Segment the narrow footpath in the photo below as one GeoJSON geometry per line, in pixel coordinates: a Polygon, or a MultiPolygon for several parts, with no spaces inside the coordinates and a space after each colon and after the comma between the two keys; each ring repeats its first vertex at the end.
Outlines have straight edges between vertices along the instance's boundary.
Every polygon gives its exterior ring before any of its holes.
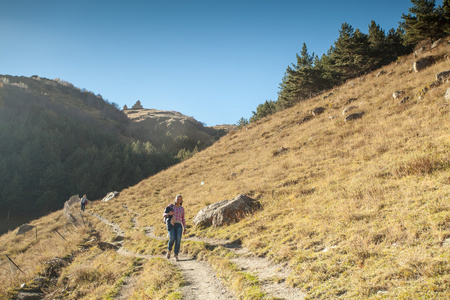
{"type": "MultiPolygon", "coordinates": [[[[260,279],[262,289],[267,295],[269,299],[304,299],[305,294],[298,289],[289,287],[285,283],[286,278],[290,275],[290,270],[284,266],[279,264],[275,264],[263,258],[259,258],[253,255],[249,250],[229,241],[192,237],[183,239],[194,241],[202,242],[214,245],[220,245],[237,254],[238,258],[230,260],[237,265],[240,269],[255,275],[260,279]]],[[[198,261],[191,257],[187,257],[179,254],[180,261],[172,263],[182,272],[187,284],[182,288],[183,300],[236,299],[231,291],[228,290],[214,273],[213,269],[206,262],[198,261]]],[[[116,235],[116,240],[123,240],[124,233],[117,224],[113,223],[97,214],[91,212],[91,215],[97,218],[112,228],[116,235]]],[[[117,253],[121,255],[149,259],[153,257],[165,257],[161,256],[142,255],[125,250],[119,241],[117,253]]],[[[125,283],[115,299],[124,300],[128,294],[127,289],[131,290],[133,279],[131,276],[128,282],[125,283]]],[[[145,235],[151,239],[165,240],[168,238],[155,235],[152,227],[144,227],[145,235]]],[[[138,218],[139,214],[131,210],[125,205],[122,207],[134,215],[132,219],[133,227],[140,228],[138,218]]]]}

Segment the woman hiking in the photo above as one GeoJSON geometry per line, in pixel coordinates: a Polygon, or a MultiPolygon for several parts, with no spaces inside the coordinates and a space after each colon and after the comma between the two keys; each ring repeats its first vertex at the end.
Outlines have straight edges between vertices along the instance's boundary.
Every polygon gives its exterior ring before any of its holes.
{"type": "Polygon", "coordinates": [[[85,207],[88,202],[87,195],[85,194],[84,193],[83,198],[82,196],[80,203],[81,201],[81,211],[84,211],[85,209],[85,207]]]}
{"type": "Polygon", "coordinates": [[[183,199],[181,195],[177,195],[175,198],[175,203],[167,206],[164,212],[163,216],[165,219],[166,224],[169,235],[168,249],[167,256],[168,260],[171,256],[171,251],[175,243],[174,255],[175,261],[179,261],[178,254],[180,250],[181,238],[183,233],[186,234],[185,212],[183,206],[182,208],[183,199]]]}

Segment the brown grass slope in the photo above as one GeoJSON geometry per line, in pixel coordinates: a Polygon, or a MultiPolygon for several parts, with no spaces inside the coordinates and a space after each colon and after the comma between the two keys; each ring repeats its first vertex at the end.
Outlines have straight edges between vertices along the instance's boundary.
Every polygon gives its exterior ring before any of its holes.
{"type": "MultiPolygon", "coordinates": [[[[120,225],[126,232],[127,240],[124,247],[143,253],[152,254],[164,252],[164,242],[151,242],[132,226],[131,216],[121,205],[126,204],[131,211],[139,212],[140,227],[152,226],[159,235],[166,235],[161,219],[162,210],[178,193],[183,194],[190,236],[194,235],[241,241],[256,254],[284,264],[294,269],[287,282],[304,290],[310,298],[399,299],[450,299],[450,105],[444,98],[449,82],[430,88],[437,73],[450,70],[450,60],[444,58],[450,51],[448,44],[423,54],[442,58],[419,73],[411,72],[414,56],[403,57],[397,62],[383,68],[386,73],[377,77],[378,70],[332,90],[333,95],[325,99],[321,95],[226,135],[213,145],[190,159],[157,174],[122,192],[118,198],[108,203],[97,203],[92,209],[120,225]],[[218,228],[200,229],[193,227],[192,219],[201,208],[217,201],[234,198],[240,192],[258,199],[264,208],[235,224],[218,228]],[[349,105],[356,106],[355,112],[365,111],[361,119],[345,122],[341,111],[349,105]],[[402,103],[392,98],[392,92],[402,90],[409,99],[402,103]],[[309,111],[318,106],[327,108],[323,114],[308,119],[309,111]],[[278,154],[279,147],[287,149],[278,154]]],[[[115,288],[113,275],[105,279],[98,274],[100,285],[88,289],[74,271],[67,270],[78,282],[77,288],[86,299],[102,298],[86,291],[103,288],[97,295],[109,294],[115,288]]],[[[13,234],[1,236],[2,251],[19,257],[30,255],[36,245],[31,242],[14,244],[13,234]]],[[[2,256],[2,292],[24,280],[24,275],[6,276],[10,270],[2,256]]],[[[110,256],[107,264],[126,275],[133,262],[122,262],[110,256]]],[[[72,268],[101,258],[91,253],[76,263],[72,268]]],[[[186,242],[181,244],[184,252],[194,252],[196,247],[186,242]]]]}

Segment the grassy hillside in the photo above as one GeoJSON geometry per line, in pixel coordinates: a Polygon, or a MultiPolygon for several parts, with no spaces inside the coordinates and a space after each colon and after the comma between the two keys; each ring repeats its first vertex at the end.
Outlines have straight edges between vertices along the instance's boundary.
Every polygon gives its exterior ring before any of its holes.
{"type": "MultiPolygon", "coordinates": [[[[410,299],[445,299],[450,297],[450,133],[450,103],[443,98],[449,86],[448,82],[432,88],[436,73],[450,70],[449,43],[420,55],[435,55],[437,62],[418,73],[412,71],[413,55],[401,58],[397,62],[383,68],[384,73],[377,76],[379,70],[348,82],[328,92],[226,135],[213,145],[185,161],[122,191],[119,197],[107,203],[97,203],[89,209],[119,224],[126,232],[125,248],[143,254],[163,254],[165,243],[144,237],[144,231],[135,229],[131,220],[133,216],[121,206],[126,204],[131,211],[138,212],[141,227],[152,226],[158,236],[166,234],[161,219],[162,210],[178,194],[183,194],[190,236],[211,237],[233,241],[238,239],[256,255],[281,263],[293,270],[287,283],[302,289],[309,298],[379,299],[383,298],[410,299]],[[235,224],[218,228],[199,229],[193,227],[192,219],[203,206],[222,200],[234,198],[240,192],[260,200],[263,209],[235,224]],[[345,122],[342,111],[350,105],[355,107],[353,112],[365,112],[361,119],[345,122]],[[325,107],[323,114],[311,116],[309,111],[317,107],[325,107]],[[404,101],[391,97],[394,91],[404,91],[404,101]]],[[[8,277],[7,262],[2,259],[2,292],[31,278],[42,259],[30,264],[24,259],[40,245],[23,237],[15,247],[13,234],[1,236],[2,253],[9,253],[25,265],[26,273],[8,277]]],[[[225,254],[218,249],[184,241],[182,251],[208,260],[244,300],[259,298],[225,275],[230,268],[225,254]]],[[[79,279],[76,289],[84,299],[101,298],[115,285],[117,278],[104,279],[99,276],[97,287],[89,289],[88,284],[79,279]]],[[[101,260],[95,249],[79,257],[77,263],[89,269],[87,262],[101,260]]],[[[108,268],[127,269],[132,262],[117,260],[113,254],[108,260],[108,268]]],[[[97,229],[107,236],[108,230],[96,222],[97,229]]],[[[61,250],[53,255],[63,255],[61,250]]]]}
{"type": "Polygon", "coordinates": [[[102,197],[108,192],[125,188],[135,184],[143,179],[188,157],[194,152],[208,146],[224,134],[224,131],[203,128],[203,125],[192,118],[191,123],[197,122],[201,128],[194,128],[178,121],[177,128],[184,131],[182,135],[175,132],[163,123],[154,122],[151,128],[130,120],[123,112],[100,96],[75,87],[71,84],[60,80],[52,80],[35,76],[30,78],[4,75],[0,75],[0,212],[0,234],[30,220],[61,208],[63,204],[72,194],[85,194],[94,199],[102,197]],[[163,127],[155,133],[153,127],[163,127]],[[203,133],[202,138],[198,138],[198,132],[203,133]]]}

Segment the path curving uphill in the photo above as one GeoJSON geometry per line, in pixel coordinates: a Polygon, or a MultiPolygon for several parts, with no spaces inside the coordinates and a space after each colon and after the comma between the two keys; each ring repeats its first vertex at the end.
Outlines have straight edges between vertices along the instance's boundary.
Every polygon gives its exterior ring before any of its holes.
{"type": "MultiPolygon", "coordinates": [[[[261,288],[267,295],[269,299],[284,299],[301,300],[305,298],[305,294],[298,289],[289,287],[285,282],[291,270],[280,264],[276,264],[265,259],[254,256],[249,249],[243,247],[239,244],[224,240],[220,240],[208,238],[191,237],[187,237],[183,240],[202,242],[212,245],[222,246],[237,254],[238,257],[230,260],[242,270],[251,273],[257,276],[261,283],[261,288]]],[[[190,257],[184,257],[180,254],[180,261],[174,264],[182,272],[187,284],[182,288],[183,298],[185,300],[235,299],[232,292],[228,290],[214,273],[213,269],[205,262],[198,261],[190,257]]],[[[164,257],[158,256],[145,255],[131,252],[121,247],[117,251],[120,255],[144,258],[148,259],[152,257],[164,257]]],[[[113,228],[113,231],[118,235],[123,233],[119,226],[96,214],[92,213],[92,215],[113,228]]],[[[167,240],[167,237],[156,236],[152,227],[143,227],[145,235],[150,238],[160,240],[167,240]]],[[[138,219],[139,213],[130,210],[127,206],[123,205],[123,208],[134,215],[132,222],[134,227],[139,227],[138,219]]]]}
{"type": "MultiPolygon", "coordinates": [[[[182,272],[186,283],[182,288],[183,300],[208,300],[212,299],[225,300],[231,300],[236,299],[230,291],[226,288],[215,274],[211,267],[205,263],[195,260],[194,258],[186,257],[180,254],[179,256],[180,260],[173,265],[182,272]]],[[[121,244],[119,244],[118,254],[123,256],[150,259],[156,257],[165,257],[163,256],[158,256],[146,255],[132,252],[123,248],[121,244]]],[[[126,299],[129,294],[129,290],[132,286],[135,278],[131,277],[123,285],[116,298],[118,300],[126,299]]],[[[123,236],[123,232],[118,225],[95,213],[89,213],[93,216],[97,218],[104,223],[111,226],[116,235],[116,239],[119,236],[123,236]]]]}

